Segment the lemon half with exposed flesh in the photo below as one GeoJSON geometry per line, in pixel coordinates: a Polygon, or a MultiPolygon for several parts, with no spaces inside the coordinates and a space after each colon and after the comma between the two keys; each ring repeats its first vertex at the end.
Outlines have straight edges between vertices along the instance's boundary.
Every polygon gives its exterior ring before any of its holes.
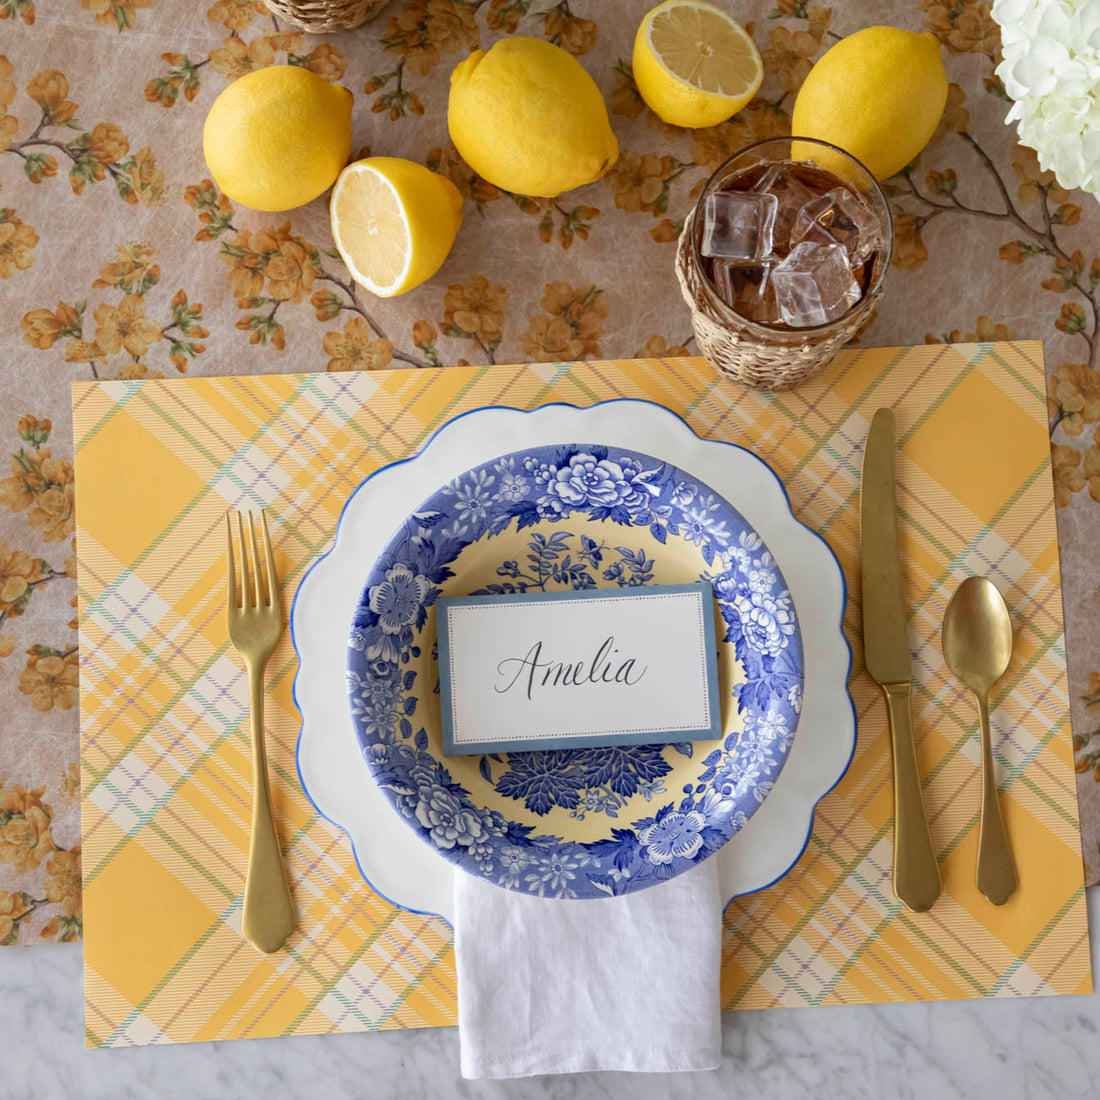
{"type": "Polygon", "coordinates": [[[381,297],[391,297],[406,292],[431,277],[446,259],[461,223],[462,195],[450,180],[416,163],[398,158],[372,157],[348,165],[334,186],[330,210],[335,245],[354,279],[372,293],[381,297]]]}
{"type": "Polygon", "coordinates": [[[668,0],[646,14],[636,34],[633,57],[633,72],[636,85],[647,105],[666,123],[693,128],[712,126],[729,118],[751,101],[764,76],[760,55],[745,29],[721,9],[700,0],[668,0]]]}

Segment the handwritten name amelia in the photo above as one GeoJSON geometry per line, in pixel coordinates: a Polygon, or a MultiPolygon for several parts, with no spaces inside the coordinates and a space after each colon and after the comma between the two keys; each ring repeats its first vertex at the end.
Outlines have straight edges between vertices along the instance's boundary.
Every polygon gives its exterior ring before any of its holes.
{"type": "Polygon", "coordinates": [[[587,684],[618,684],[633,686],[645,676],[648,666],[637,667],[637,659],[632,657],[620,658],[613,634],[603,641],[590,661],[583,660],[567,661],[543,657],[543,644],[541,640],[532,645],[525,656],[506,658],[498,662],[497,671],[503,679],[493,686],[497,693],[504,694],[517,685],[526,692],[526,697],[531,701],[535,687],[578,687],[587,684]]]}

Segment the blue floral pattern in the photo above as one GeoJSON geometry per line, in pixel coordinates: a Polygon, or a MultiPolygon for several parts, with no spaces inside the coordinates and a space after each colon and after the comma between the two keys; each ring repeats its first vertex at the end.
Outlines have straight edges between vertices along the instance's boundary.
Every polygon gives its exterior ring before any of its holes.
{"type": "Polygon", "coordinates": [[[456,477],[409,516],[371,571],[356,613],[349,641],[348,686],[352,717],[365,760],[396,809],[424,840],[461,868],[506,888],[546,897],[582,898],[624,894],[672,877],[708,857],[740,829],[769,792],[790,749],[801,705],[803,671],[801,641],[794,608],[780,570],[762,540],[731,505],[685,472],[639,453],[602,446],[540,447],[496,459],[456,477]],[[502,560],[495,571],[500,580],[478,591],[485,594],[651,584],[657,564],[644,547],[632,546],[631,529],[644,529],[659,548],[675,538],[699,549],[698,578],[711,583],[725,624],[725,636],[745,674],[734,692],[743,727],[698,762],[678,795],[665,789],[675,755],[694,760],[692,743],[491,754],[480,758],[479,774],[501,797],[496,806],[514,800],[538,818],[560,808],[576,820],[607,820],[599,840],[573,841],[479,804],[430,748],[421,697],[436,685],[416,682],[428,616],[463,551],[474,542],[530,527],[525,560],[502,560]],[[654,809],[636,820],[620,820],[620,814],[638,794],[654,809]],[[607,539],[570,529],[570,522],[606,524],[607,539]]]}

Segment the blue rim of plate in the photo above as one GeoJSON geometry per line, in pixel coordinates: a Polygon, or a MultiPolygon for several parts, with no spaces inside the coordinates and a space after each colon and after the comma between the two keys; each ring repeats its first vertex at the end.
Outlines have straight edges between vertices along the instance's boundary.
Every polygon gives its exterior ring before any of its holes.
{"type": "MultiPolygon", "coordinates": [[[[650,406],[676,420],[698,440],[746,452],[766,468],[776,483],[792,518],[823,546],[834,562],[841,585],[841,610],[837,631],[848,655],[844,681],[849,681],[853,665],[853,653],[842,628],[848,599],[847,579],[839,559],[829,543],[813,529],[794,516],[786,486],[768,462],[746,447],[720,439],[702,439],[683,417],[657,402],[640,398],[613,398],[588,405],[578,405],[568,402],[548,402],[533,409],[502,405],[480,406],[455,415],[433,430],[413,454],[386,464],[368,474],[348,496],[341,508],[332,545],[309,566],[295,590],[289,617],[291,641],[300,662],[291,685],[293,701],[302,714],[297,689],[301,663],[301,654],[295,628],[298,599],[306,580],[313,571],[335,551],[345,513],[359,492],[378,475],[414,461],[422,455],[439,434],[458,421],[470,416],[489,411],[502,411],[528,415],[547,408],[561,408],[580,412],[604,406],[628,404],[650,406]]],[[[295,765],[302,790],[315,812],[347,835],[358,871],[371,890],[396,908],[419,915],[437,917],[450,926],[451,922],[442,914],[405,905],[378,889],[365,870],[353,836],[342,823],[324,812],[311,795],[302,773],[301,754],[305,723],[303,717],[295,745],[295,765]]],[[[821,801],[839,785],[849,770],[854,758],[859,737],[853,736],[848,758],[832,783],[813,800],[804,836],[797,852],[788,865],[771,880],[751,890],[736,893],[726,900],[726,904],[740,896],[748,896],[767,890],[783,879],[799,861],[806,850],[813,832],[817,808],[821,801]]],[[[850,692],[846,690],[845,695],[855,731],[857,714],[850,692]]]]}
{"type": "Polygon", "coordinates": [[[677,876],[710,857],[746,824],[766,798],[785,762],[798,724],[804,680],[801,634],[786,580],[760,535],[732,504],[702,481],[666,461],[633,450],[588,442],[560,442],[501,454],[457,474],[409,513],[371,567],[349,633],[346,689],[360,749],[377,784],[415,835],[467,873],[503,888],[540,897],[585,900],[636,892],[677,876]],[[459,596],[649,587],[668,555],[695,574],[662,580],[710,582],[724,625],[723,642],[731,645],[744,677],[724,706],[735,705],[740,725],[713,747],[686,742],[482,754],[477,763],[482,787],[472,790],[474,759],[447,757],[427,729],[439,721],[429,705],[437,687],[429,643],[435,601],[463,570],[462,558],[471,546],[492,553],[506,532],[514,538],[494,556],[497,580],[471,593],[459,582],[459,596]]]}

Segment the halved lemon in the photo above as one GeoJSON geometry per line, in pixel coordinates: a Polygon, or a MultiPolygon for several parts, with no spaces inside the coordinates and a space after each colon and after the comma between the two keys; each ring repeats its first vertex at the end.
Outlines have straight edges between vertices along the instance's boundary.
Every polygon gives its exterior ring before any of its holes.
{"type": "Polygon", "coordinates": [[[725,12],[701,0],[668,0],[646,14],[636,34],[633,57],[633,74],[638,90],[649,107],[666,123],[693,128],[712,126],[732,116],[751,100],[763,79],[763,65],[758,51],[746,30],[725,12]]]}
{"type": "Polygon", "coordinates": [[[354,280],[378,297],[391,297],[405,292],[430,278],[446,259],[461,223],[462,195],[450,180],[412,161],[387,157],[370,157],[345,167],[334,187],[330,206],[331,226],[336,246],[354,280]]]}

